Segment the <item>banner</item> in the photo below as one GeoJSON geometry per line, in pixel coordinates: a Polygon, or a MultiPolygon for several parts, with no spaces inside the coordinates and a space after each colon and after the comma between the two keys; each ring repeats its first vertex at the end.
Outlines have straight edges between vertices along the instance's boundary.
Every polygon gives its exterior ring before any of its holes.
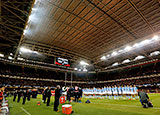
{"type": "Polygon", "coordinates": [[[53,96],[55,96],[55,90],[51,90],[52,97],[53,96]]]}
{"type": "Polygon", "coordinates": [[[55,63],[55,64],[65,66],[69,67],[70,66],[69,61],[69,60],[62,58],[58,58],[60,57],[56,58],[55,63]]]}

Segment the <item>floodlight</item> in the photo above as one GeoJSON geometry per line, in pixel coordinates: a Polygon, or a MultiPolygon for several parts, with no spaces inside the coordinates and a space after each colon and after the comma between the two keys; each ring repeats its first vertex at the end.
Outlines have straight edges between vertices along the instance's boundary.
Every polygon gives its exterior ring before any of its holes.
{"type": "Polygon", "coordinates": [[[103,56],[102,55],[101,60],[105,60],[106,58],[107,57],[103,56]]]}
{"type": "Polygon", "coordinates": [[[130,46],[126,46],[125,50],[128,51],[132,49],[132,47],[130,46]]]}
{"type": "Polygon", "coordinates": [[[117,51],[120,53],[124,51],[122,50],[117,51]]]}
{"type": "Polygon", "coordinates": [[[112,56],[115,56],[119,54],[115,51],[115,52],[112,53],[112,56]]]}
{"type": "Polygon", "coordinates": [[[32,53],[39,54],[37,51],[32,51],[32,53]]]}
{"type": "Polygon", "coordinates": [[[32,22],[36,23],[38,21],[37,17],[34,12],[35,12],[35,10],[31,12],[31,14],[28,19],[28,22],[32,22]]]}
{"type": "Polygon", "coordinates": [[[149,54],[151,55],[148,56],[155,56],[160,54],[160,51],[155,51],[149,54]]]}
{"type": "Polygon", "coordinates": [[[20,51],[26,53],[30,53],[33,52],[29,49],[22,47],[21,46],[20,51]]]}
{"type": "Polygon", "coordinates": [[[4,54],[0,54],[0,57],[4,57],[4,54]]]}
{"type": "Polygon", "coordinates": [[[116,66],[119,65],[117,61],[116,63],[112,64],[112,66],[116,66]]]}
{"type": "Polygon", "coordinates": [[[125,64],[123,63],[129,63],[131,61],[128,59],[125,60],[121,63],[125,64]]]}
{"type": "Polygon", "coordinates": [[[22,61],[24,59],[19,57],[18,56],[17,60],[21,60],[22,61]]]}
{"type": "Polygon", "coordinates": [[[156,34],[155,36],[153,36],[152,40],[153,40],[157,41],[159,38],[156,34]]]}
{"type": "Polygon", "coordinates": [[[141,45],[145,45],[151,42],[149,41],[151,40],[145,40],[140,43],[141,45]]]}
{"type": "Polygon", "coordinates": [[[80,64],[83,65],[89,65],[89,64],[83,61],[81,61],[80,64]]]}
{"type": "Polygon", "coordinates": [[[28,19],[28,23],[30,21],[32,21],[33,17],[33,15],[31,14],[28,19]]]}
{"type": "Polygon", "coordinates": [[[13,58],[10,56],[8,56],[8,59],[12,60],[13,58]]]}
{"type": "Polygon", "coordinates": [[[140,56],[142,55],[138,56],[134,59],[134,61],[139,60],[145,58],[145,56],[140,56]]]}
{"type": "Polygon", "coordinates": [[[24,36],[27,32],[26,28],[23,33],[24,33],[24,36]]]}
{"type": "Polygon", "coordinates": [[[78,71],[81,71],[81,69],[78,69],[78,71]]]}
{"type": "Polygon", "coordinates": [[[110,57],[110,54],[108,54],[107,57],[110,57]]]}
{"type": "Polygon", "coordinates": [[[136,43],[132,46],[135,47],[139,47],[139,45],[140,44],[136,43]]]}
{"type": "Polygon", "coordinates": [[[83,70],[83,71],[87,72],[88,71],[85,67],[83,70]]]}

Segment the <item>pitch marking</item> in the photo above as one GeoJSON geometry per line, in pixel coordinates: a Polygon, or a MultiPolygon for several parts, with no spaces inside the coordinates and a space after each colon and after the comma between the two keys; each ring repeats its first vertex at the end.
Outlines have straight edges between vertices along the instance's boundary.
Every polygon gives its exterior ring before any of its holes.
{"type": "Polygon", "coordinates": [[[28,115],[32,115],[30,113],[26,111],[22,106],[21,109],[28,115]]]}
{"type": "MultiPolygon", "coordinates": [[[[91,104],[96,104],[109,105],[113,105],[120,106],[118,105],[122,106],[133,107],[140,108],[141,106],[128,105],[120,104],[114,104],[102,103],[93,103],[91,104]]],[[[160,109],[160,107],[154,107],[151,109],[160,109]]]]}

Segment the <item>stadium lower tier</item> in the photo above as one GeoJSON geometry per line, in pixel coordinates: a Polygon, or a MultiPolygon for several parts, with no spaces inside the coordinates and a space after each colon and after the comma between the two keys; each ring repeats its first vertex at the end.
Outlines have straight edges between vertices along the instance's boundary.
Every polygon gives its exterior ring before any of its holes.
{"type": "MultiPolygon", "coordinates": [[[[160,62],[158,62],[141,66],[129,68],[121,70],[107,72],[89,73],[82,73],[72,72],[74,73],[69,72],[65,72],[53,70],[47,70],[44,68],[40,68],[36,67],[36,68],[28,66],[16,65],[17,64],[7,62],[0,60],[0,74],[5,75],[17,76],[26,77],[47,79],[61,80],[65,80],[65,76],[67,81],[79,81],[83,82],[83,81],[87,82],[102,81],[114,80],[121,79],[132,78],[140,76],[151,76],[154,74],[160,74],[160,62]],[[71,78],[72,75],[72,80],[71,78]],[[66,76],[67,74],[67,78],[66,76]]],[[[139,80],[137,81],[133,80],[135,81],[131,83],[134,84],[142,84],[144,80],[139,81],[139,80]],[[141,82],[142,81],[142,83],[138,83],[136,82],[141,82]]],[[[160,82],[160,78],[157,82],[157,79],[149,79],[151,80],[150,82],[153,83],[160,82]]],[[[147,83],[149,83],[149,81],[148,79],[147,83]]],[[[124,81],[123,83],[120,85],[123,85],[124,81]]],[[[130,83],[125,84],[126,85],[130,83]]]]}
{"type": "Polygon", "coordinates": [[[15,86],[19,87],[22,86],[39,87],[47,87],[45,86],[55,87],[56,85],[67,86],[76,86],[76,85],[82,88],[92,88],[94,87],[101,88],[105,86],[113,86],[117,85],[115,86],[133,85],[131,86],[135,85],[139,86],[140,84],[140,86],[144,85],[145,87],[145,85],[150,86],[159,86],[160,84],[160,76],[156,77],[151,77],[138,79],[126,80],[128,79],[121,81],[116,81],[104,83],[93,83],[95,82],[89,83],[82,83],[74,81],[75,82],[69,81],[72,83],[65,83],[65,81],[63,80],[57,81],[59,80],[55,81],[50,80],[52,79],[47,79],[41,80],[38,78],[31,79],[28,77],[29,78],[24,77],[12,78],[11,79],[9,75],[5,75],[8,77],[4,77],[0,76],[0,85],[3,86],[15,86]]]}

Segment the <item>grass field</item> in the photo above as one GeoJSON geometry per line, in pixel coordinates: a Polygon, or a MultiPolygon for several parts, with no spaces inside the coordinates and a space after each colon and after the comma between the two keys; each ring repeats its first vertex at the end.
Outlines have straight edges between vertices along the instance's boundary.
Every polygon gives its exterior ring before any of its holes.
{"type": "MultiPolygon", "coordinates": [[[[150,98],[151,99],[154,106],[154,108],[142,108],[139,101],[137,100],[117,100],[99,99],[91,99],[89,100],[93,103],[88,104],[85,104],[86,99],[84,97],[82,100],[83,103],[72,103],[72,107],[74,112],[73,115],[148,115],[160,115],[160,94],[149,94],[150,98]]],[[[60,108],[58,113],[53,111],[53,105],[54,99],[52,96],[51,102],[49,107],[47,107],[44,103],[43,105],[42,101],[40,106],[37,105],[37,101],[41,101],[41,95],[39,95],[37,99],[31,99],[31,101],[29,103],[27,100],[25,105],[22,105],[22,98],[20,103],[14,102],[12,101],[12,97],[8,97],[10,110],[11,115],[63,115],[61,107],[60,108]]]]}

